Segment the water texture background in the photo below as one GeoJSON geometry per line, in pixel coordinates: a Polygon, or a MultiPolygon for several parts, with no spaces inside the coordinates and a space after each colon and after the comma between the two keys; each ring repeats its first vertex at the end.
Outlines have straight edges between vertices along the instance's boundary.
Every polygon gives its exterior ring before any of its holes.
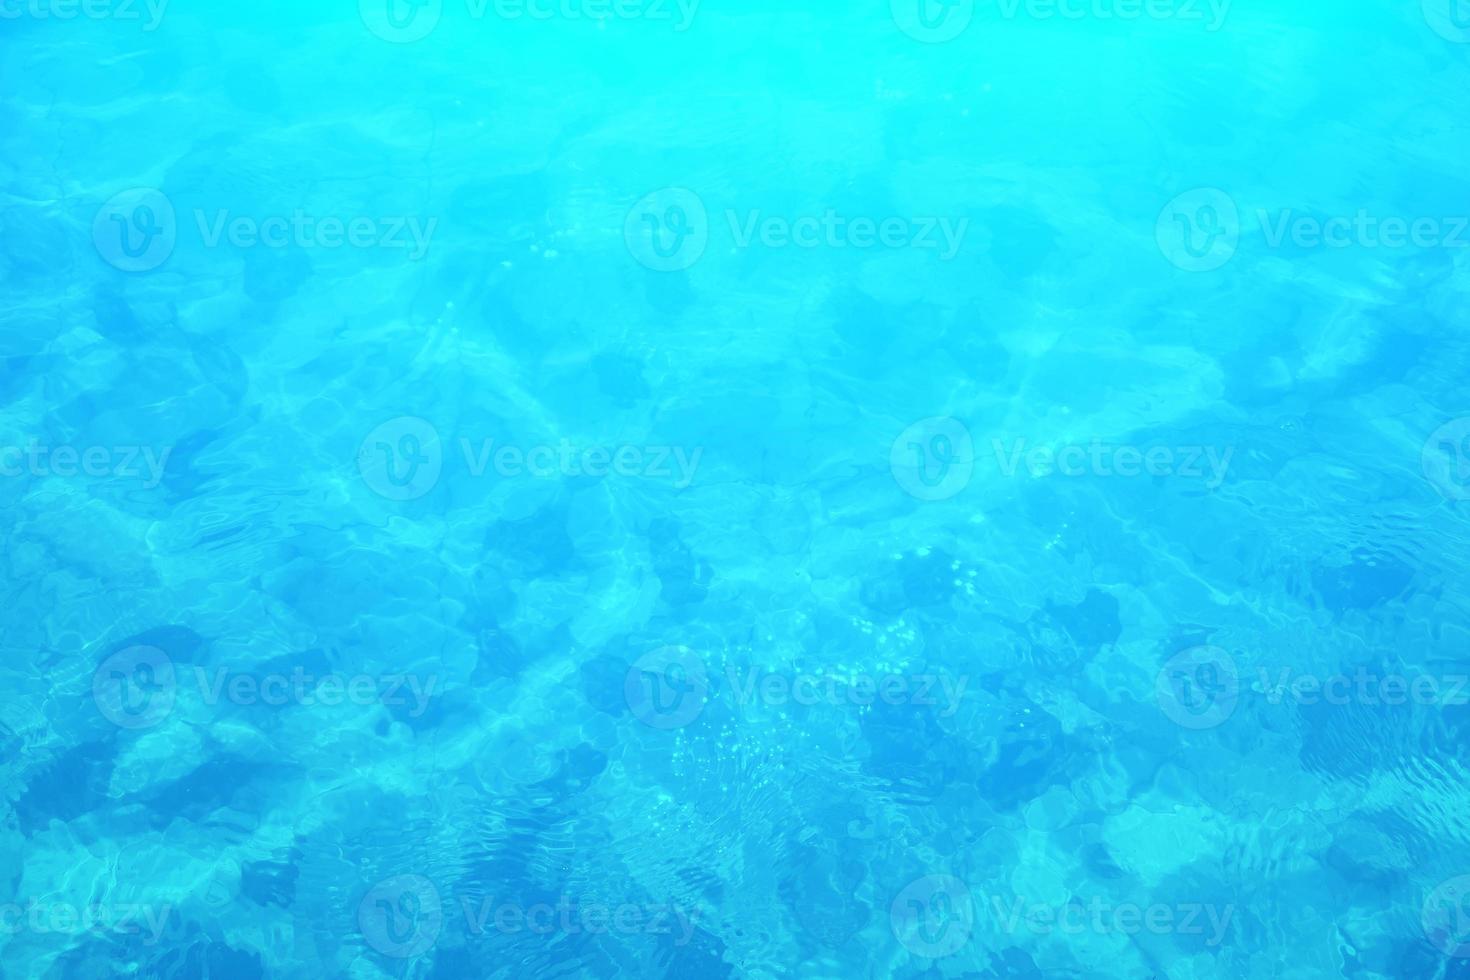
{"type": "Polygon", "coordinates": [[[1470,8],[1461,0],[1057,0],[796,4],[746,0],[334,0],[229,4],[212,0],[0,0],[0,975],[19,978],[1116,978],[1470,977],[1470,586],[1470,341],[1470,8]]]}

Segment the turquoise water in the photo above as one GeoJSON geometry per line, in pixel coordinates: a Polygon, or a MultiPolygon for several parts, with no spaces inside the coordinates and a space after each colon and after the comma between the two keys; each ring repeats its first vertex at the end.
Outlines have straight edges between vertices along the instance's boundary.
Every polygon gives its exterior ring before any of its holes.
{"type": "Polygon", "coordinates": [[[1470,340],[1470,7],[1461,0],[1337,4],[1256,0],[885,0],[804,7],[753,0],[382,0],[231,4],[202,0],[0,0],[0,577],[6,609],[0,640],[0,975],[12,978],[1163,978],[1470,977],[1470,586],[1470,340]]]}

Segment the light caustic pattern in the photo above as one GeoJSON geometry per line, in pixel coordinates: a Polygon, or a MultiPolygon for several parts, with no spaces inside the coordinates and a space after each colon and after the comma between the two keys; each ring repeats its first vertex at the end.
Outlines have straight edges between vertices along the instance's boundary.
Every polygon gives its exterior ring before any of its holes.
{"type": "Polygon", "coordinates": [[[898,0],[824,6],[701,0],[324,0],[314,4],[0,0],[0,579],[6,602],[1,678],[0,973],[31,978],[933,977],[1457,977],[1470,959],[1470,633],[1465,556],[1470,549],[1470,135],[1470,5],[1453,0],[1347,5],[1191,0],[898,0]]]}

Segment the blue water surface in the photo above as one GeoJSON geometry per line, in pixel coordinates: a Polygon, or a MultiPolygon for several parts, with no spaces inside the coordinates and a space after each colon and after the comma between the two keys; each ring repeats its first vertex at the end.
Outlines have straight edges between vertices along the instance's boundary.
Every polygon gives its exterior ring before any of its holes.
{"type": "Polygon", "coordinates": [[[1470,8],[1464,0],[865,0],[852,4],[717,0],[0,0],[0,945],[0,977],[71,978],[987,978],[1470,978],[1470,8]]]}

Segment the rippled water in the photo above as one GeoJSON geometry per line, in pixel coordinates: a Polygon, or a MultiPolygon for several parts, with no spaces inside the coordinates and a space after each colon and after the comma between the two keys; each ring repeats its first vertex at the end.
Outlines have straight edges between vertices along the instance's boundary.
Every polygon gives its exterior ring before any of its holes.
{"type": "Polygon", "coordinates": [[[1462,0],[1340,4],[1251,0],[899,0],[805,7],[755,0],[0,1],[0,649],[0,976],[21,978],[550,977],[1358,978],[1470,976],[1470,595],[1464,570],[1470,538],[1470,123],[1470,7],[1462,0]]]}

